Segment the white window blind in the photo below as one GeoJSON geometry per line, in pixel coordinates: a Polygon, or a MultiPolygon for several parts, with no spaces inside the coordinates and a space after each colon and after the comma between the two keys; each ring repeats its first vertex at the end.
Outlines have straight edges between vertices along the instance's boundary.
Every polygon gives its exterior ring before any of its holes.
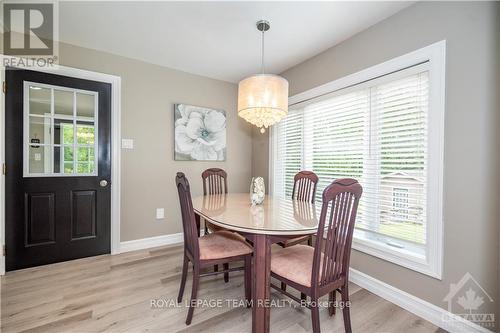
{"type": "Polygon", "coordinates": [[[303,153],[303,112],[300,110],[291,110],[286,118],[286,122],[281,122],[280,126],[276,127],[276,135],[277,141],[275,145],[277,150],[277,155],[281,157],[274,163],[274,175],[273,177],[275,194],[284,197],[291,197],[293,188],[293,176],[302,169],[303,153]]]}
{"type": "Polygon", "coordinates": [[[304,169],[315,171],[319,178],[317,199],[321,201],[322,190],[335,179],[348,177],[361,179],[363,171],[364,150],[368,142],[365,136],[366,116],[369,110],[369,92],[367,89],[341,95],[316,103],[312,103],[304,108],[304,163],[304,169]]]}
{"type": "Polygon", "coordinates": [[[396,241],[409,242],[417,246],[426,244],[426,226],[427,152],[428,134],[427,125],[429,82],[427,67],[423,65],[395,73],[370,81],[297,105],[282,122],[275,127],[273,178],[274,194],[283,197],[290,197],[293,185],[293,175],[302,169],[314,171],[320,177],[316,199],[320,200],[323,189],[335,179],[349,177],[358,179],[365,190],[359,207],[356,228],[368,233],[390,237],[396,241]]]}
{"type": "Polygon", "coordinates": [[[366,163],[366,170],[362,182],[366,194],[362,211],[363,216],[359,221],[357,227],[399,239],[419,244],[426,244],[426,224],[427,144],[427,122],[429,86],[428,81],[428,72],[426,71],[371,88],[371,125],[370,129],[371,137],[370,151],[366,163]],[[399,201],[401,207],[405,200],[406,208],[394,206],[394,201],[399,201]],[[406,197],[401,198],[402,192],[406,192],[406,197]]]}

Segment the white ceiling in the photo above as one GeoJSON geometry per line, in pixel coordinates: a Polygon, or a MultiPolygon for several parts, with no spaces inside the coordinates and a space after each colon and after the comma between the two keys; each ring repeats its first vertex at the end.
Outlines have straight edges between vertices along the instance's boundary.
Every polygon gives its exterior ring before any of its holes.
{"type": "Polygon", "coordinates": [[[60,2],[59,10],[60,24],[60,41],[108,52],[196,74],[237,83],[243,77],[260,71],[260,34],[255,27],[256,20],[265,19],[271,21],[271,29],[266,34],[266,72],[279,73],[317,54],[407,7],[414,2],[203,2],[60,2]]]}

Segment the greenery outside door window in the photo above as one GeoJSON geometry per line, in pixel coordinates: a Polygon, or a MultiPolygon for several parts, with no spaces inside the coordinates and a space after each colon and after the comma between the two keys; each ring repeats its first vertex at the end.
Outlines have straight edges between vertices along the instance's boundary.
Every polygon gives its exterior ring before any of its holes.
{"type": "Polygon", "coordinates": [[[64,170],[64,173],[74,173],[76,169],[76,174],[89,174],[94,172],[95,164],[95,149],[94,145],[95,135],[95,129],[92,123],[77,122],[76,140],[76,144],[73,146],[75,134],[72,123],[61,123],[61,142],[64,148],[60,151],[61,157],[60,155],[61,170],[64,170]]]}

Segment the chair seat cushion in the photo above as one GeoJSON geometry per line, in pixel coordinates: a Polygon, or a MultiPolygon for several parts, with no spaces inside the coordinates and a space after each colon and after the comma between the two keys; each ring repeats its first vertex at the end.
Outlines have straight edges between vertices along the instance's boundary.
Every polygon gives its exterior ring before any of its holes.
{"type": "Polygon", "coordinates": [[[272,253],[271,260],[271,271],[276,274],[301,285],[309,287],[311,286],[311,281],[314,247],[303,245],[297,245],[282,249],[272,253]]]}
{"type": "Polygon", "coordinates": [[[220,259],[249,254],[253,252],[252,248],[245,240],[245,238],[238,234],[228,231],[219,231],[203,236],[199,238],[200,259],[203,260],[220,259]]]}

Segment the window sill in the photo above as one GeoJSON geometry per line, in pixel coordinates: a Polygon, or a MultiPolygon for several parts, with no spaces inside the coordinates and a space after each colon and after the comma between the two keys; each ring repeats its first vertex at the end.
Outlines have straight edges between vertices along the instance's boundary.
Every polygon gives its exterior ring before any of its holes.
{"type": "Polygon", "coordinates": [[[352,248],[356,250],[401,266],[435,278],[441,280],[441,275],[426,258],[426,246],[397,240],[398,247],[389,245],[387,243],[394,243],[393,238],[368,232],[363,230],[355,229],[354,234],[352,248]]]}

